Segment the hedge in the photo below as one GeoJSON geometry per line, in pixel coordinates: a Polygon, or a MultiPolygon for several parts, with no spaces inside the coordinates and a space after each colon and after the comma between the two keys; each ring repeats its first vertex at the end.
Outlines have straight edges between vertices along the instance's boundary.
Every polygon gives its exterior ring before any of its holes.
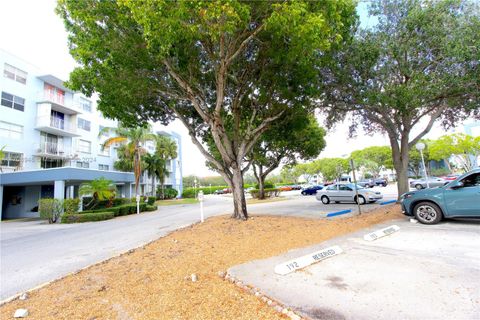
{"type": "Polygon", "coordinates": [[[155,205],[147,205],[145,209],[145,211],[155,211],[159,208],[155,205]]]}
{"type": "MultiPolygon", "coordinates": [[[[275,188],[266,188],[264,189],[265,197],[269,198],[270,197],[277,197],[279,196],[281,191],[279,189],[275,188]]],[[[259,194],[259,190],[258,189],[254,189],[250,191],[250,193],[253,198],[258,198],[259,194]]]]}
{"type": "Polygon", "coordinates": [[[73,214],[66,214],[62,215],[61,220],[62,223],[76,223],[94,221],[100,221],[105,220],[112,219],[114,216],[113,212],[91,212],[93,213],[73,214]]]}
{"type": "MultiPolygon", "coordinates": [[[[107,200],[103,200],[96,202],[98,203],[93,202],[89,207],[88,204],[92,201],[92,197],[84,197],[83,200],[83,208],[87,210],[91,210],[93,206],[94,211],[95,210],[109,208],[110,203],[112,203],[110,207],[114,207],[118,206],[132,202],[131,198],[115,198],[111,200],[113,201],[107,200]]],[[[135,201],[135,198],[132,200],[135,201]]]]}
{"type": "MultiPolygon", "coordinates": [[[[96,213],[101,212],[111,212],[116,216],[120,216],[137,213],[136,212],[137,208],[135,203],[128,203],[130,204],[125,204],[120,206],[94,210],[87,210],[77,213],[80,214],[96,213]]],[[[139,206],[140,212],[147,211],[146,209],[148,205],[147,203],[142,202],[139,206]]]]}

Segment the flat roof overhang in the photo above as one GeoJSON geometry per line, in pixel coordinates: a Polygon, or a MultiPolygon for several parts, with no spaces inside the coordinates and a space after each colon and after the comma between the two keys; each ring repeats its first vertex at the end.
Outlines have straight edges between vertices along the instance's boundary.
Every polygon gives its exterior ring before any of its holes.
{"type": "Polygon", "coordinates": [[[91,181],[103,177],[117,184],[122,183],[132,183],[135,181],[133,173],[114,171],[107,171],[90,169],[67,167],[62,167],[60,168],[42,169],[36,170],[5,173],[0,173],[0,185],[7,186],[23,186],[30,185],[53,184],[54,181],[65,181],[67,185],[74,183],[81,183],[87,181],[91,181]]]}

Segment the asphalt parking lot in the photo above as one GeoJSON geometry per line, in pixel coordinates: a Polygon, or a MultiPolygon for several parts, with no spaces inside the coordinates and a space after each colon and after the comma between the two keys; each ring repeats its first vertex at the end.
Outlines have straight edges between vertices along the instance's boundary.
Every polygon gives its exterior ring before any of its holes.
{"type": "Polygon", "coordinates": [[[314,319],[480,319],[480,221],[450,221],[431,226],[411,223],[406,219],[382,225],[378,225],[360,232],[333,239],[311,247],[294,250],[280,256],[251,262],[231,268],[228,272],[245,283],[258,288],[266,295],[292,308],[304,316],[314,319]],[[284,276],[273,273],[276,265],[298,257],[337,244],[343,249],[343,253],[284,276]],[[369,242],[362,239],[365,234],[393,224],[399,225],[400,230],[386,237],[369,242]]]}
{"type": "MultiPolygon", "coordinates": [[[[358,214],[358,206],[354,203],[331,203],[326,205],[316,199],[315,195],[305,196],[301,195],[299,191],[288,191],[280,193],[282,197],[285,197],[289,200],[274,202],[269,202],[262,204],[256,204],[253,206],[249,207],[250,214],[266,214],[288,216],[294,216],[310,218],[325,218],[327,214],[347,210],[351,210],[351,212],[342,215],[338,217],[350,216],[358,214]]],[[[381,203],[392,201],[397,199],[397,191],[395,183],[384,187],[376,187],[369,190],[380,191],[383,195],[383,199],[375,203],[362,205],[361,208],[362,213],[371,211],[383,205],[381,203]]]]}

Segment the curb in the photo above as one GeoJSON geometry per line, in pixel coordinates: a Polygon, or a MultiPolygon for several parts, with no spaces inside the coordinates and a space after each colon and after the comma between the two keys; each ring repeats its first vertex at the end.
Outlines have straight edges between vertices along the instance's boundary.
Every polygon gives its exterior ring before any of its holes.
{"type": "Polygon", "coordinates": [[[280,314],[284,315],[288,317],[292,320],[301,320],[307,318],[303,318],[292,310],[292,309],[282,303],[278,302],[277,300],[273,299],[260,291],[260,289],[244,283],[227,272],[225,276],[221,277],[222,279],[230,282],[246,292],[255,296],[260,300],[265,303],[269,306],[276,312],[280,314]]]}

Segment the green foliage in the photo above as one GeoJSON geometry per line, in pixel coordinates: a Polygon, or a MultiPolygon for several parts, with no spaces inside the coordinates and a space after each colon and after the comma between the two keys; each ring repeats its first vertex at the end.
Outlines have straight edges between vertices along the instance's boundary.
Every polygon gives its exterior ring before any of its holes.
{"type": "Polygon", "coordinates": [[[84,211],[86,210],[90,210],[94,208],[99,209],[103,209],[113,207],[115,207],[132,202],[130,198],[117,198],[106,200],[98,201],[96,204],[92,202],[93,197],[83,197],[83,207],[84,211]]]}
{"type": "MultiPolygon", "coordinates": [[[[281,192],[279,189],[275,188],[264,188],[265,198],[276,197],[278,197],[279,196],[281,192]]],[[[259,198],[260,190],[256,189],[250,190],[251,197],[258,199],[259,198]]]]}
{"type": "Polygon", "coordinates": [[[156,211],[158,209],[156,205],[147,205],[144,211],[149,211],[147,212],[156,211]]]}
{"type": "Polygon", "coordinates": [[[63,208],[62,201],[58,199],[48,198],[44,198],[39,200],[38,204],[40,217],[44,219],[47,219],[49,223],[55,223],[58,219],[62,213],[63,208]]]}
{"type": "MultiPolygon", "coordinates": [[[[267,189],[271,188],[275,188],[275,184],[270,180],[268,180],[264,182],[264,188],[267,189]]],[[[259,189],[259,185],[258,183],[253,186],[257,189],[259,189]]]]}
{"type": "Polygon", "coordinates": [[[461,134],[453,134],[451,135],[445,135],[436,140],[431,141],[429,145],[430,157],[433,160],[444,160],[449,163],[451,157],[459,164],[463,171],[467,172],[478,166],[478,158],[480,155],[480,136],[476,137],[473,137],[469,135],[461,134]]]}
{"type": "Polygon", "coordinates": [[[168,187],[170,188],[165,188],[163,191],[164,194],[163,199],[172,199],[177,197],[178,193],[178,191],[176,189],[172,188],[168,187]]]}
{"type": "Polygon", "coordinates": [[[110,180],[101,177],[92,181],[80,184],[79,192],[80,196],[92,196],[92,203],[94,207],[99,201],[108,200],[114,198],[116,190],[115,184],[110,180]]]}
{"type": "Polygon", "coordinates": [[[84,213],[70,214],[66,214],[62,215],[61,220],[62,223],[79,223],[83,222],[100,221],[111,219],[115,216],[113,212],[95,212],[93,213],[84,213]]]}
{"type": "Polygon", "coordinates": [[[156,199],[156,197],[149,196],[148,198],[147,196],[147,204],[149,205],[153,205],[155,203],[156,199]]]}
{"type": "Polygon", "coordinates": [[[337,158],[323,158],[317,160],[313,162],[313,166],[315,171],[321,173],[325,181],[331,181],[335,179],[341,175],[350,171],[350,167],[347,159],[337,158]]]}
{"type": "Polygon", "coordinates": [[[365,171],[371,173],[374,177],[378,177],[381,171],[387,169],[393,169],[392,152],[390,147],[386,146],[372,146],[361,150],[357,150],[352,152],[350,156],[354,161],[357,168],[361,168],[365,171]]]}
{"type": "Polygon", "coordinates": [[[79,209],[80,199],[76,198],[72,199],[65,199],[63,202],[64,213],[67,214],[72,214],[77,213],[77,212],[79,209]]]}

